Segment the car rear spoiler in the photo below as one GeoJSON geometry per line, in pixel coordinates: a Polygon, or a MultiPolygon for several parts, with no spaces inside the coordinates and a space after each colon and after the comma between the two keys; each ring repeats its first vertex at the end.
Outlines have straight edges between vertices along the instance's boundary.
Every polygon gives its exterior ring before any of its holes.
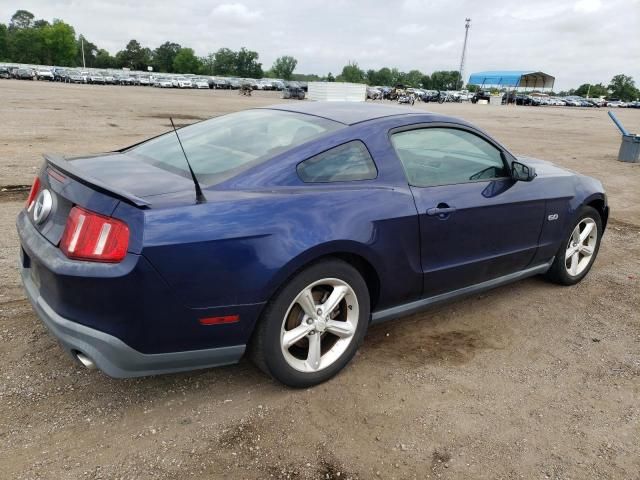
{"type": "Polygon", "coordinates": [[[60,155],[44,154],[43,156],[46,162],[65,174],[77,181],[90,187],[100,192],[111,196],[140,208],[148,208],[151,203],[126,191],[107,185],[98,180],[87,175],[75,167],[72,163],[60,155]]]}

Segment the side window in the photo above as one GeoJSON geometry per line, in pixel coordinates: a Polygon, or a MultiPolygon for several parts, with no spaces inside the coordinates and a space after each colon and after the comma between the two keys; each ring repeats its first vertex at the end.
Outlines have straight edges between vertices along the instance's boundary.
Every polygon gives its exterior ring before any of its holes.
{"type": "Polygon", "coordinates": [[[338,146],[308,159],[297,165],[297,172],[302,181],[306,183],[316,183],[337,182],[373,179],[377,177],[377,170],[374,162],[364,144],[359,141],[351,141],[351,142],[338,146]]]}
{"type": "Polygon", "coordinates": [[[504,177],[509,175],[500,151],[481,137],[467,131],[450,128],[426,128],[396,133],[392,135],[392,142],[398,156],[402,163],[408,178],[409,184],[420,187],[424,187],[459,183],[504,177]]]}

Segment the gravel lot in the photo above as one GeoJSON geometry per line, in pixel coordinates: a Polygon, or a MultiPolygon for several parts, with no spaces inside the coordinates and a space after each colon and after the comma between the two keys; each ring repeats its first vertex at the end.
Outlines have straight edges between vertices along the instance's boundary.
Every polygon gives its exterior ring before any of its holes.
{"type": "MultiPolygon", "coordinates": [[[[463,117],[479,125],[515,152],[537,156],[601,179],[608,189],[612,215],[596,265],[582,284],[561,288],[535,278],[371,329],[354,362],[332,381],[314,388],[293,391],[273,382],[246,361],[232,367],[144,379],[112,380],[100,373],[82,370],[62,351],[35,316],[20,290],[17,266],[18,244],[14,221],[26,193],[0,192],[0,477],[10,479],[153,479],[270,478],[321,479],[368,478],[640,479],[640,166],[616,162],[620,138],[603,109],[504,107],[454,104],[414,106],[463,117]]],[[[87,153],[114,149],[169,129],[168,115],[183,124],[222,113],[278,102],[276,93],[259,92],[249,99],[227,91],[181,91],[134,87],[86,86],[0,80],[0,187],[30,184],[44,152],[87,153]]],[[[640,110],[619,110],[618,115],[630,131],[640,132],[640,110]]]]}

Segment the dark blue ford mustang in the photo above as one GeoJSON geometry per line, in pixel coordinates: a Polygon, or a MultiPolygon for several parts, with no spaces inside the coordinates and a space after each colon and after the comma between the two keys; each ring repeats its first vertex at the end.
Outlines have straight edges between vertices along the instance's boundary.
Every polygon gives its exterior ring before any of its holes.
{"type": "Polygon", "coordinates": [[[27,294],[40,318],[75,358],[114,377],[149,375],[235,363],[247,352],[261,369],[287,385],[307,386],[329,379],[350,361],[370,324],[405,315],[432,305],[537,274],[566,286],[582,280],[594,262],[608,217],[607,201],[601,182],[531,158],[515,157],[484,132],[459,119],[383,105],[317,102],[254,109],[211,119],[113,153],[79,158],[48,156],[33,186],[25,209],[18,216],[23,281],[27,294]]]}

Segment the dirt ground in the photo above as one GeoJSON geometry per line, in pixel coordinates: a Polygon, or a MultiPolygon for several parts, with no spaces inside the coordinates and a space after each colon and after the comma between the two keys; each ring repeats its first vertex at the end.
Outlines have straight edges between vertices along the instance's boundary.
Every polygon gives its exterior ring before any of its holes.
{"type": "MultiPolygon", "coordinates": [[[[640,166],[616,162],[620,138],[604,109],[501,107],[455,104],[414,106],[465,118],[482,127],[516,153],[537,156],[601,179],[608,191],[612,215],[595,267],[580,285],[562,288],[534,278],[426,312],[372,328],[355,360],[333,380],[314,388],[294,391],[273,382],[246,361],[231,367],[143,379],[113,380],[100,373],[83,370],[62,351],[31,310],[19,286],[17,237],[14,222],[27,194],[8,191],[6,186],[30,184],[44,152],[84,153],[111,150],[168,130],[170,116],[180,123],[279,101],[276,94],[261,91],[249,99],[227,91],[181,91],[134,87],[68,85],[0,80],[0,215],[0,478],[12,479],[210,479],[225,478],[358,479],[452,478],[477,479],[640,479],[640,166]]],[[[640,132],[640,110],[618,110],[617,114],[630,131],[640,132]]]]}

